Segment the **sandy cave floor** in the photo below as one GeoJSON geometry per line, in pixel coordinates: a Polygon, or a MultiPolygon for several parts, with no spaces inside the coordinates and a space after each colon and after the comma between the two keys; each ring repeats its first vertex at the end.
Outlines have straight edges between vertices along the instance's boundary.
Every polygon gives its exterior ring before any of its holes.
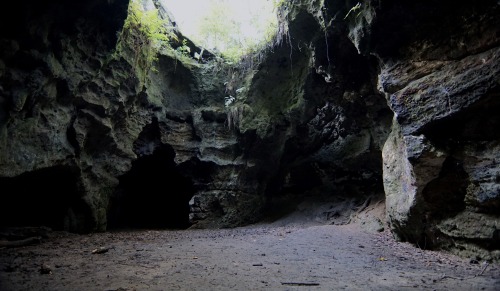
{"type": "Polygon", "coordinates": [[[273,224],[254,225],[235,229],[168,231],[149,230],[113,232],[79,235],[53,231],[40,245],[0,249],[0,290],[7,290],[500,290],[500,265],[482,263],[474,264],[467,260],[445,253],[421,250],[406,243],[396,243],[388,231],[373,234],[362,231],[358,224],[341,225],[285,224],[273,224]],[[106,251],[102,253],[91,252],[102,247],[106,251]]]}

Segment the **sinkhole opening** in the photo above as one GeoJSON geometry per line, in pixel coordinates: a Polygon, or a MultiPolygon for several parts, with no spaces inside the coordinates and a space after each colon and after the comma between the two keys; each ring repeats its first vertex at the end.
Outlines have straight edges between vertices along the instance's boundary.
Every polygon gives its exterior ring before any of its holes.
{"type": "Polygon", "coordinates": [[[171,146],[165,145],[160,145],[149,155],[142,156],[132,163],[131,170],[119,178],[119,184],[115,192],[110,198],[110,205],[108,215],[108,229],[128,229],[132,228],[147,229],[185,229],[189,227],[189,201],[194,194],[193,182],[180,174],[174,161],[175,153],[171,146]]]}
{"type": "Polygon", "coordinates": [[[69,167],[58,166],[25,173],[16,177],[8,178],[4,177],[0,178],[0,187],[1,191],[0,200],[0,227],[48,227],[54,230],[63,230],[75,232],[85,232],[90,230],[93,224],[91,209],[84,201],[81,196],[78,185],[78,171],[69,167]]]}
{"type": "Polygon", "coordinates": [[[285,2],[281,0],[161,0],[160,3],[170,12],[172,20],[181,33],[203,48],[220,54],[227,59],[236,61],[243,56],[259,50],[271,42],[278,30],[277,8],[285,2]]]}

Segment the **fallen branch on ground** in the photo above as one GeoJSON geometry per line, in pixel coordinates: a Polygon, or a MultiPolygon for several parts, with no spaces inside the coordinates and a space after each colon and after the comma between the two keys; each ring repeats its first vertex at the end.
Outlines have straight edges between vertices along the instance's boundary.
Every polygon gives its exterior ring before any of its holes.
{"type": "Polygon", "coordinates": [[[486,261],[484,264],[484,267],[480,273],[475,276],[480,276],[484,273],[486,269],[489,265],[488,261],[487,263],[486,261]]]}
{"type": "Polygon", "coordinates": [[[315,283],[299,282],[281,282],[282,285],[291,286],[318,286],[320,285],[319,283],[315,283]]]}
{"type": "Polygon", "coordinates": [[[0,241],[0,247],[12,248],[26,246],[37,244],[40,244],[41,242],[41,237],[31,237],[26,239],[13,241],[0,241]]]}

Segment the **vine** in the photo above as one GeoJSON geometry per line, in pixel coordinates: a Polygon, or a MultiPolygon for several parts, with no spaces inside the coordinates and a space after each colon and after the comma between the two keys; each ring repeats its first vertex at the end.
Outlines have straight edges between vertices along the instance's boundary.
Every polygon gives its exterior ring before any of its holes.
{"type": "MultiPolygon", "coordinates": [[[[352,13],[350,12],[355,12],[361,9],[361,5],[362,6],[360,2],[357,3],[357,4],[350,9],[346,15],[345,14],[344,20],[352,13]]],[[[361,12],[361,11],[356,15],[357,18],[361,12]]]]}

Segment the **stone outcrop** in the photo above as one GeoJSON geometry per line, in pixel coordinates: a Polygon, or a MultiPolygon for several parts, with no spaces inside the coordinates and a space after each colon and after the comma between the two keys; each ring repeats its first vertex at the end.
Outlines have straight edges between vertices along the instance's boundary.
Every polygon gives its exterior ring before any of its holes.
{"type": "Polygon", "coordinates": [[[382,193],[381,168],[381,150],[389,132],[392,115],[382,94],[378,92],[376,85],[375,59],[367,58],[358,54],[356,48],[347,36],[347,23],[334,17],[335,12],[326,2],[295,1],[282,8],[280,16],[285,22],[282,28],[282,39],[257,68],[245,86],[248,90],[235,105],[244,107],[239,129],[245,140],[244,146],[248,148],[248,156],[256,166],[260,166],[267,200],[275,211],[283,202],[272,203],[273,199],[283,196],[305,195],[327,200],[341,197],[363,201],[369,196],[376,196],[382,193]]]}
{"type": "Polygon", "coordinates": [[[120,30],[127,13],[127,1],[61,1],[46,3],[31,1],[17,2],[8,7],[2,7],[0,72],[0,173],[2,185],[2,224],[16,224],[18,216],[31,217],[24,223],[31,224],[45,223],[51,226],[64,224],[64,228],[76,231],[104,229],[106,224],[106,201],[102,197],[103,189],[112,189],[118,175],[127,171],[134,156],[116,129],[118,116],[126,114],[121,98],[127,98],[136,83],[130,74],[116,76],[127,69],[114,66],[103,67],[107,58],[115,48],[117,37],[116,32],[120,30]],[[44,221],[43,216],[51,217],[50,221],[44,221]],[[63,186],[68,181],[72,181],[71,185],[63,186]]]}
{"type": "Polygon", "coordinates": [[[497,132],[499,102],[500,39],[498,34],[500,5],[495,1],[458,3],[450,1],[430,1],[407,3],[381,0],[379,4],[364,2],[358,16],[351,20],[350,37],[362,54],[378,56],[380,66],[379,89],[385,94],[390,107],[395,114],[391,133],[384,147],[383,154],[387,217],[393,231],[399,238],[416,243],[422,247],[449,248],[468,256],[498,259],[500,254],[498,248],[499,206],[500,196],[498,180],[498,150],[499,136],[497,132]]]}

